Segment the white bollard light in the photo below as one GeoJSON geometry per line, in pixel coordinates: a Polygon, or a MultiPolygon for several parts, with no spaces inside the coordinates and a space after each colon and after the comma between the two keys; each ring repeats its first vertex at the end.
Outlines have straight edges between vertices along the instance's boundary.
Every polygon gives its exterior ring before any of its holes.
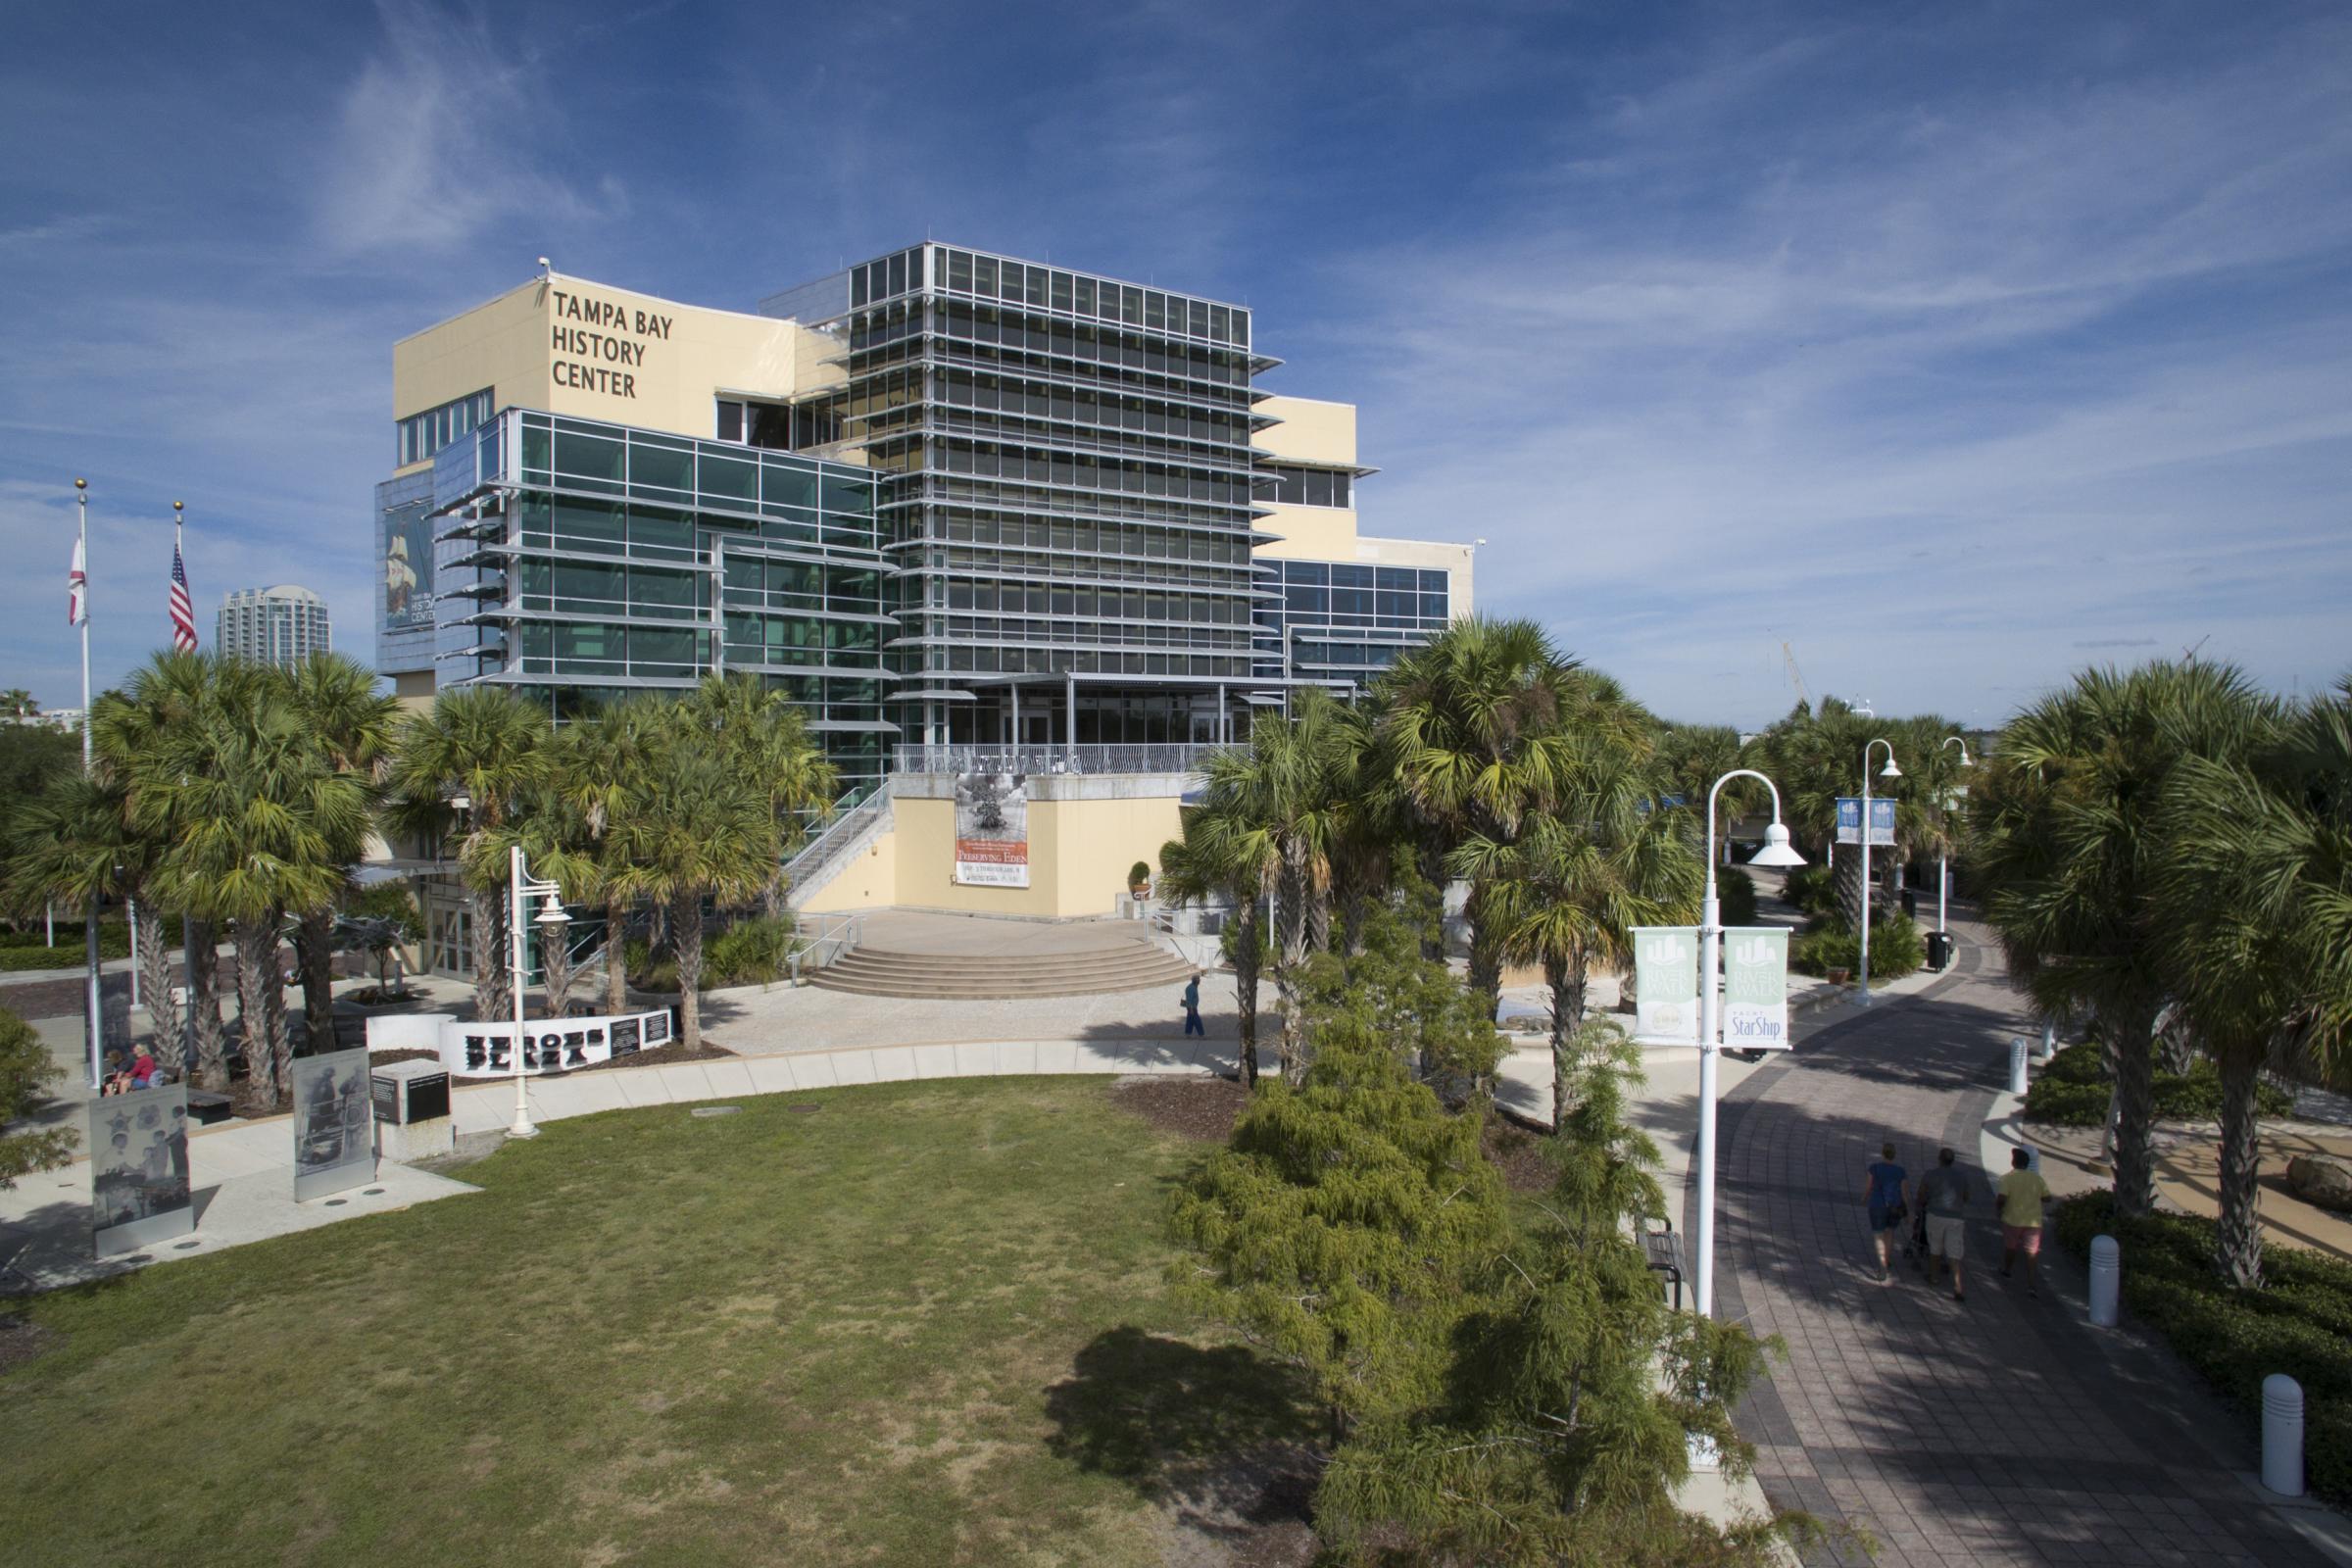
{"type": "Polygon", "coordinates": [[[2273,1374],[2264,1379],[2262,1398],[2262,1483],[2267,1490],[2283,1496],[2301,1496],[2304,1492],[2304,1394],[2296,1380],[2282,1374],[2273,1374]]]}
{"type": "Polygon", "coordinates": [[[2023,1095],[2028,1091],[2028,1043],[2024,1037],[2014,1037],[2010,1044],[2009,1078],[2008,1090],[2010,1094],[2023,1095]]]}
{"type": "Polygon", "coordinates": [[[2044,1022],[2037,1059],[2044,1063],[2053,1058],[2057,1050],[2055,1025],[2051,1022],[2044,1022]]]}
{"type": "Polygon", "coordinates": [[[2096,1327],[2115,1328],[2119,1320],[2120,1287],[2120,1244],[2113,1236],[2101,1235],[2093,1238],[2090,1248],[2089,1282],[2089,1320],[2096,1327]]]}

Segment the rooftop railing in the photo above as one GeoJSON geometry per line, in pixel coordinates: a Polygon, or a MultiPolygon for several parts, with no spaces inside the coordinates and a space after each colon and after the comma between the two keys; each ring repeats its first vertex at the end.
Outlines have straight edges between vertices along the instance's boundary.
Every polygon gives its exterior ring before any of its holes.
{"type": "Polygon", "coordinates": [[[1112,743],[1108,744],[940,745],[904,745],[896,748],[895,770],[911,773],[1032,773],[1093,775],[1193,773],[1200,772],[1208,756],[1221,748],[1212,743],[1112,743]]]}

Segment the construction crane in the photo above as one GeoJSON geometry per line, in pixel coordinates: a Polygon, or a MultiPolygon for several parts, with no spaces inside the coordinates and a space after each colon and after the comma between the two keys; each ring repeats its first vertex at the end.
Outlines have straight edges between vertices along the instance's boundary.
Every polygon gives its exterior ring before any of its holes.
{"type": "Polygon", "coordinates": [[[1810,710],[1812,706],[1811,699],[1789,641],[1784,640],[1782,644],[1786,672],[1795,689],[1802,703],[1810,710]]]}

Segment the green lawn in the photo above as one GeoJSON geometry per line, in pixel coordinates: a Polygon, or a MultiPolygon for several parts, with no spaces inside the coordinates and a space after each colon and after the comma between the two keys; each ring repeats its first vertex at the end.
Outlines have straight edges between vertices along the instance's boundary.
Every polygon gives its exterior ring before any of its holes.
{"type": "Polygon", "coordinates": [[[0,1560],[56,1564],[185,1563],[1143,1564],[1160,1562],[1168,1527],[1151,1499],[1219,1453],[1310,1433],[1285,1379],[1194,1321],[1167,1298],[1166,1182],[1201,1152],[1115,1107],[1100,1078],[910,1083],[745,1101],[742,1114],[697,1120],[681,1106],[565,1120],[459,1173],[483,1193],[141,1272],[93,1292],[32,1302],[27,1314],[63,1341],[0,1382],[0,1560]]]}

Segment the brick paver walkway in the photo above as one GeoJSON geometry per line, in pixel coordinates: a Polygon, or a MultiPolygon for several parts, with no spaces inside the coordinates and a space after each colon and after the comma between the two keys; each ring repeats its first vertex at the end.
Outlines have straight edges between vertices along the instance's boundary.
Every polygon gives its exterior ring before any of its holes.
{"type": "MultiPolygon", "coordinates": [[[[1879,1564],[2297,1565],[2328,1562],[2236,1479],[2257,1466],[2236,1423],[2163,1353],[2086,1327],[2064,1297],[2071,1266],[2046,1254],[2041,1299],[1997,1275],[1999,1235],[1982,1171],[1968,1239],[1970,1299],[1963,1305],[1898,1261],[1892,1285],[1877,1286],[1860,1197],[1865,1167],[1887,1138],[1915,1176],[1948,1144],[1975,1168],[1982,1125],[2006,1070],[2007,1039],[2026,1030],[2027,1013],[1981,930],[1958,928],[1964,943],[1955,972],[1920,995],[1831,1025],[1726,1095],[1721,1111],[1719,1311],[1786,1341],[1788,1358],[1740,1410],[1740,1428],[1759,1446],[1759,1479],[1773,1503],[1864,1528],[1880,1541],[1879,1564]]],[[[1867,1561],[1851,1548],[1821,1553],[1822,1562],[1867,1561]]]]}

